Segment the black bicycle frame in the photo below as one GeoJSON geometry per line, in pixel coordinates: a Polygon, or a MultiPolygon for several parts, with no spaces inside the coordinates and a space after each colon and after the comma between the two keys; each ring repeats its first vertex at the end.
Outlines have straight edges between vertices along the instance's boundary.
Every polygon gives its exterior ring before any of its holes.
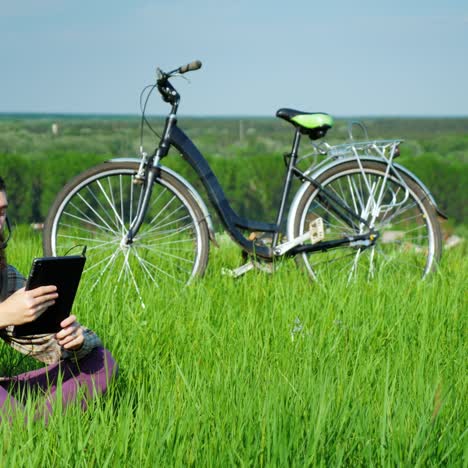
{"type": "MultiPolygon", "coordinates": [[[[360,223],[368,227],[367,222],[345,205],[341,200],[315,180],[302,173],[295,165],[297,160],[299,144],[301,138],[300,129],[296,130],[292,148],[289,158],[288,166],[276,222],[275,224],[260,222],[240,217],[232,208],[218,180],[205,159],[190,138],[177,126],[176,122],[173,118],[165,123],[168,137],[168,143],[173,146],[194,169],[205,188],[210,200],[217,212],[222,223],[234,241],[242,247],[247,253],[267,259],[272,259],[274,255],[274,249],[278,243],[281,225],[283,220],[286,203],[290,191],[293,175],[303,180],[308,180],[320,189],[321,197],[333,211],[351,226],[355,227],[360,223]],[[272,247],[259,245],[245,237],[240,230],[247,230],[273,233],[272,247]]],[[[320,245],[311,245],[299,246],[287,253],[294,255],[298,253],[332,249],[361,240],[369,239],[373,232],[368,234],[329,241],[320,242],[320,245]]],[[[166,151],[158,156],[163,157],[167,155],[166,151]]]]}
{"type": "Polygon", "coordinates": [[[256,245],[254,241],[249,240],[242,234],[241,229],[256,231],[277,233],[280,230],[278,224],[272,224],[259,222],[242,218],[235,213],[230,204],[218,180],[205,159],[195,145],[177,125],[173,125],[169,136],[171,145],[180,152],[184,159],[190,164],[197,174],[205,188],[210,200],[217,212],[222,223],[233,239],[237,243],[248,253],[269,259],[273,257],[272,247],[256,245]]]}

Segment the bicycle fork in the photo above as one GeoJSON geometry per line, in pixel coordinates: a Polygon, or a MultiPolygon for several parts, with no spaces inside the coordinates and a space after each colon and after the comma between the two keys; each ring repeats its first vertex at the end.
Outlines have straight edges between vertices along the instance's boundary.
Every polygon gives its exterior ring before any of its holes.
{"type": "Polygon", "coordinates": [[[121,243],[122,247],[126,247],[131,245],[141,226],[148,208],[149,202],[150,201],[153,189],[153,185],[155,180],[159,174],[160,170],[159,165],[153,165],[145,170],[146,175],[143,179],[139,178],[135,178],[133,182],[136,184],[143,182],[144,187],[138,203],[136,215],[131,224],[127,233],[121,243]]]}
{"type": "Polygon", "coordinates": [[[142,224],[147,211],[153,188],[154,181],[158,176],[160,171],[159,164],[160,160],[168,154],[169,148],[170,132],[176,121],[177,103],[174,103],[170,114],[166,119],[163,136],[156,150],[149,158],[145,153],[138,172],[134,178],[134,183],[139,184],[143,183],[144,187],[142,194],[138,203],[137,212],[135,217],[131,224],[129,229],[122,241],[121,246],[124,247],[131,245],[142,224]]]}

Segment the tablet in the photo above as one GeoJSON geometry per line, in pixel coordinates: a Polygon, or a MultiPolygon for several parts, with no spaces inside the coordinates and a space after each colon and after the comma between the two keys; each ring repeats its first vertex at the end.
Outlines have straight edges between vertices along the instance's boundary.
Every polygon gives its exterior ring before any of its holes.
{"type": "Polygon", "coordinates": [[[86,259],[84,255],[77,255],[75,256],[49,257],[36,258],[33,261],[31,269],[26,285],[26,290],[30,290],[40,286],[53,285],[57,286],[58,297],[54,305],[50,307],[39,317],[34,321],[23,325],[15,326],[14,331],[15,336],[20,336],[51,333],[57,333],[60,329],[60,322],[70,315],[75,296],[78,288],[86,259]]]}

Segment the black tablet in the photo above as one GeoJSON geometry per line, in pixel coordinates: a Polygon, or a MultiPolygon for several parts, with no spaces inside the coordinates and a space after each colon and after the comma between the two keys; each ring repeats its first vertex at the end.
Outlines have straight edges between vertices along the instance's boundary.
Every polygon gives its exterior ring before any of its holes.
{"type": "Polygon", "coordinates": [[[15,326],[14,331],[15,336],[20,336],[51,333],[57,333],[60,329],[60,322],[70,315],[74,300],[80,281],[86,259],[84,255],[77,255],[75,256],[49,257],[38,258],[34,259],[26,285],[26,290],[30,290],[40,286],[53,285],[57,286],[58,297],[54,305],[50,307],[39,317],[34,321],[23,325],[15,326]]]}

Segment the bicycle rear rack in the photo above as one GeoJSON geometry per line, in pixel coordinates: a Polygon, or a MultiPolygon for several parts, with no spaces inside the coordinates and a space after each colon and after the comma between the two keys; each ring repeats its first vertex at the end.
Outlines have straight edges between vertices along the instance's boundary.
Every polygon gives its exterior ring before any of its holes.
{"type": "Polygon", "coordinates": [[[318,144],[313,144],[314,150],[298,159],[297,166],[301,162],[313,159],[305,174],[310,175],[318,172],[322,168],[328,165],[334,161],[345,160],[353,160],[357,162],[363,175],[364,180],[368,191],[373,201],[372,206],[367,207],[368,211],[374,219],[378,216],[378,212],[404,205],[408,199],[409,195],[409,189],[405,181],[396,168],[393,163],[394,159],[400,155],[399,145],[404,141],[400,139],[391,139],[369,140],[367,130],[362,122],[353,121],[348,124],[349,143],[335,145],[331,145],[326,142],[318,144]],[[367,178],[362,165],[362,159],[370,159],[382,162],[388,167],[382,183],[377,187],[371,183],[367,178]],[[404,188],[404,194],[392,192],[390,201],[385,204],[382,204],[385,189],[386,181],[390,175],[398,180],[404,188]],[[362,131],[363,135],[367,138],[365,141],[354,141],[353,130],[354,127],[359,127],[362,131]]]}

